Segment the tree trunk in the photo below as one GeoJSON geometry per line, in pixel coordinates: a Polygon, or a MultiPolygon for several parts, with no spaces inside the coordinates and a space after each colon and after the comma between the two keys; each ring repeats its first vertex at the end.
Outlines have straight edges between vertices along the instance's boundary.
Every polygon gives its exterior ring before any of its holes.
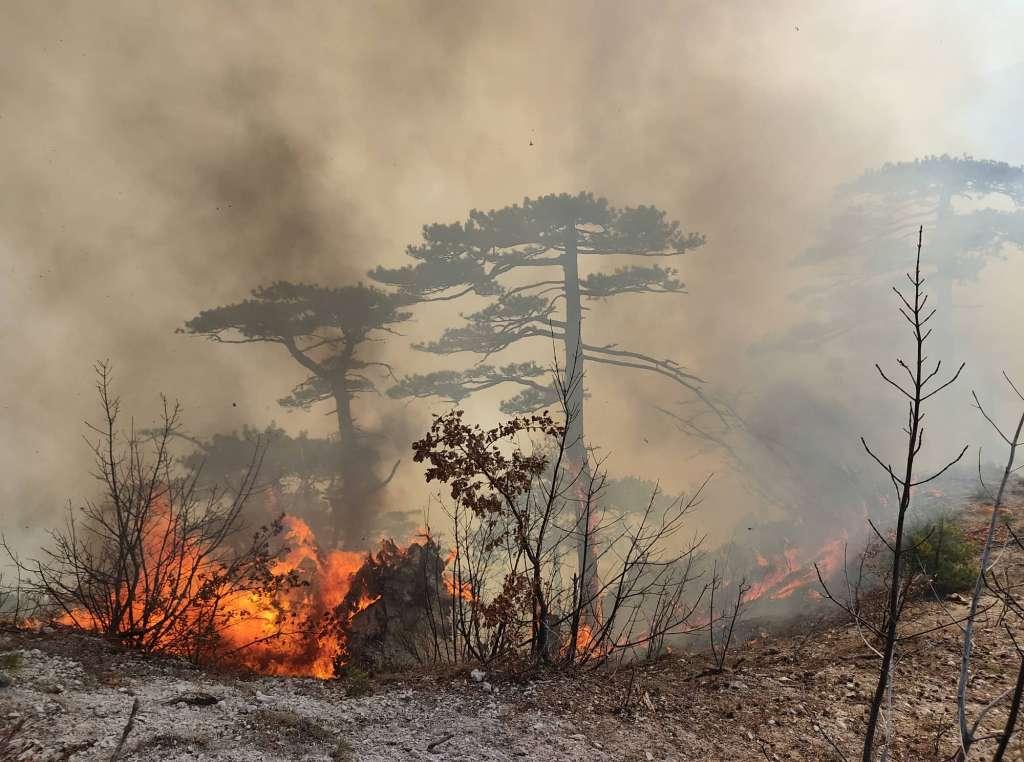
{"type": "Polygon", "coordinates": [[[591,475],[584,438],[584,367],[581,340],[582,310],[578,266],[578,256],[575,223],[567,229],[566,249],[562,254],[566,305],[564,382],[567,394],[566,404],[569,418],[566,434],[568,478],[573,481],[577,507],[577,546],[580,587],[580,603],[585,623],[593,624],[599,617],[596,537],[597,507],[588,497],[591,475]]]}
{"type": "Polygon", "coordinates": [[[356,433],[351,410],[351,396],[343,382],[333,386],[333,394],[336,405],[336,414],[339,436],[338,461],[338,472],[341,477],[341,486],[329,498],[331,509],[335,545],[342,544],[355,547],[360,545],[368,530],[361,518],[365,513],[361,504],[365,499],[363,484],[356,454],[356,433]]]}

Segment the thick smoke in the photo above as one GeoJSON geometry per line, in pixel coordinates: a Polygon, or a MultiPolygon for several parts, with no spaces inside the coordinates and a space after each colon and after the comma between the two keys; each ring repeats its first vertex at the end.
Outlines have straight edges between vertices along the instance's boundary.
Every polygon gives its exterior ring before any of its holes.
{"type": "MultiPolygon", "coordinates": [[[[681,265],[690,295],[616,299],[588,318],[587,334],[677,359],[758,411],[780,390],[815,388],[814,403],[873,404],[879,394],[865,348],[846,361],[845,388],[834,388],[813,357],[779,359],[750,349],[809,316],[790,297],[809,276],[791,264],[813,241],[831,212],[832,189],[869,166],[931,153],[990,155],[1008,143],[988,126],[1020,122],[1003,101],[968,97],[995,67],[1012,74],[1018,29],[977,17],[969,6],[780,4],[755,8],[748,3],[563,4],[556,7],[512,3],[169,4],[108,2],[10,5],[0,32],[0,159],[0,247],[5,265],[2,298],[4,444],[0,450],[4,530],[34,540],[67,498],[90,489],[81,421],[93,415],[90,363],[109,356],[128,409],[151,416],[160,391],[183,400],[189,426],[201,435],[276,420],[292,431],[330,432],[326,410],[286,415],[274,401],[303,375],[276,347],[223,347],[172,332],[201,308],[237,301],[257,285],[281,278],[328,283],[358,280],[375,264],[397,265],[423,223],[462,219],[470,208],[501,207],[526,195],[589,189],[619,204],[654,203],[710,241],[681,265]]],[[[655,407],[674,404],[676,391],[601,369],[591,371],[589,436],[611,454],[616,471],[666,480],[668,489],[680,490],[716,462],[668,426],[655,407]]],[[[966,318],[984,350],[972,350],[972,363],[1014,371],[1013,359],[1000,357],[1021,314],[1008,285],[1020,268],[1013,260],[993,267],[965,298],[986,295],[966,318]]],[[[360,420],[389,434],[391,453],[406,456],[409,436],[427,422],[426,406],[365,397],[359,407],[360,420]]],[[[390,495],[402,509],[422,506],[426,492],[415,469],[406,467],[390,495]]],[[[719,517],[755,510],[756,499],[727,483],[714,496],[719,517]]],[[[405,373],[435,364],[398,339],[380,350],[405,373]]],[[[451,312],[419,310],[409,340],[437,336],[451,312]]],[[[806,430],[838,447],[862,433],[816,423],[806,430]]],[[[796,406],[788,425],[799,429],[806,407],[796,406]]],[[[494,410],[474,401],[473,412],[490,417],[494,410]]],[[[708,527],[727,532],[732,520],[708,527]]]]}

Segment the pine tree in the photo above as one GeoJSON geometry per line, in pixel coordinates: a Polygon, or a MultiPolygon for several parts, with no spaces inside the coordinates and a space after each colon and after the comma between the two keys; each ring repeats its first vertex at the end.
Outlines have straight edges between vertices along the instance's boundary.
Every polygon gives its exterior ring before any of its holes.
{"type": "MultiPolygon", "coordinates": [[[[675,269],[658,264],[633,264],[580,276],[582,259],[630,255],[638,260],[671,259],[704,245],[703,235],[683,232],[678,223],[666,220],[666,213],[650,205],[618,209],[586,192],[549,195],[488,212],[473,210],[464,222],[425,225],[422,243],[408,247],[407,254],[417,262],[400,268],[376,268],[369,276],[420,302],[449,301],[473,294],[490,299],[484,308],[466,316],[466,324],[446,329],[436,341],[417,345],[417,349],[443,355],[468,352],[485,359],[528,340],[561,341],[564,351],[562,384],[549,383],[546,365],[532,361],[477,365],[465,370],[449,370],[407,377],[388,392],[394,397],[440,397],[457,403],[477,391],[502,386],[519,387],[519,392],[502,403],[502,411],[511,414],[533,412],[557,402],[559,385],[567,392],[567,408],[572,412],[568,433],[570,463],[586,476],[589,472],[584,435],[584,364],[589,362],[648,372],[668,379],[707,401],[698,378],[671,359],[661,359],[616,345],[586,341],[583,337],[584,302],[594,303],[622,294],[679,294],[685,291],[675,269]]],[[[596,584],[595,550],[582,542],[579,551],[583,586],[593,592],[596,584]]]]}
{"type": "Polygon", "coordinates": [[[314,285],[279,282],[255,290],[249,300],[205,310],[187,322],[182,332],[204,336],[219,343],[277,343],[308,372],[307,377],[279,402],[286,407],[306,409],[324,401],[334,402],[338,431],[337,484],[330,497],[336,541],[358,546],[372,528],[366,502],[393,478],[397,463],[386,477],[379,477],[375,471],[379,458],[354,421],[352,403],[360,394],[376,391],[376,383],[369,374],[371,370],[391,372],[386,362],[361,358],[360,350],[367,341],[409,318],[402,301],[376,288],[360,284],[332,288],[314,285]]]}
{"type": "MultiPolygon", "coordinates": [[[[800,258],[804,265],[832,265],[856,257],[855,265],[845,265],[836,285],[845,289],[855,284],[848,273],[856,273],[855,279],[873,285],[874,278],[887,279],[900,271],[903,252],[921,224],[930,230],[933,243],[930,259],[936,270],[929,278],[939,311],[936,333],[942,337],[946,350],[955,348],[953,285],[974,280],[992,259],[1001,255],[1007,246],[1024,247],[1024,168],[997,161],[942,155],[883,165],[839,187],[839,200],[845,203],[844,211],[833,219],[823,239],[800,258]]],[[[827,337],[809,333],[804,340],[814,343],[827,337]]]]}

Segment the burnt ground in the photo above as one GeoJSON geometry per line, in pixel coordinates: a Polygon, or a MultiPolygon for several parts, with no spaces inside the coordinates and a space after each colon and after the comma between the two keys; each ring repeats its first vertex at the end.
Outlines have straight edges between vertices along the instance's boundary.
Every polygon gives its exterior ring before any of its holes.
{"type": "MultiPolygon", "coordinates": [[[[850,758],[859,757],[858,742],[878,662],[854,629],[830,608],[809,606],[807,612],[787,625],[758,634],[736,651],[739,661],[723,674],[708,674],[706,655],[676,653],[646,665],[571,675],[538,674],[527,678],[491,673],[476,681],[467,669],[374,677],[365,696],[347,696],[345,682],[247,676],[201,671],[181,661],[129,653],[97,639],[65,632],[8,631],[0,634],[0,664],[11,683],[0,690],[0,723],[9,730],[21,724],[6,750],[0,740],[0,760],[110,760],[136,699],[140,709],[119,758],[127,760],[510,760],[839,760],[832,743],[850,758]]],[[[959,618],[968,610],[961,601],[922,598],[907,612],[906,628],[931,631],[903,647],[894,705],[896,737],[893,760],[946,759],[955,750],[955,685],[960,646],[959,618]]],[[[1012,685],[1018,660],[993,606],[980,618],[972,685],[974,711],[1012,685]]],[[[1024,558],[1008,552],[999,563],[1024,580],[1024,558]]],[[[972,534],[982,532],[984,509],[964,512],[972,534]]],[[[1006,713],[997,708],[986,728],[1000,728],[1006,713]]],[[[1024,741],[1014,741],[1010,759],[1024,759],[1024,741]]]]}

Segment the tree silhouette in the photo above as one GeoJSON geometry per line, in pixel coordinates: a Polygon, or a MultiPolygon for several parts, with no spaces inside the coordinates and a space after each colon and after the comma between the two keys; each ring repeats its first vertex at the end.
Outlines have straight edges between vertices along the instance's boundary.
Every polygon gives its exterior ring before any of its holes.
{"type": "Polygon", "coordinates": [[[236,485],[244,473],[246,455],[258,443],[264,451],[260,474],[260,487],[267,521],[274,518],[283,511],[303,516],[320,534],[325,520],[323,498],[338,477],[338,445],[335,440],[311,437],[304,431],[293,437],[274,423],[262,429],[247,425],[239,432],[215,433],[206,439],[175,431],[176,436],[187,441],[196,448],[181,457],[181,463],[192,472],[200,474],[201,483],[236,485]]]}
{"type": "Polygon", "coordinates": [[[279,282],[254,290],[251,297],[238,303],[204,310],[186,323],[183,332],[204,336],[219,343],[278,343],[310,374],[279,402],[282,406],[307,409],[320,402],[333,400],[339,435],[337,459],[338,484],[329,492],[335,541],[357,546],[371,528],[367,501],[394,477],[396,462],[387,476],[381,477],[375,472],[379,457],[353,419],[352,402],[360,394],[377,391],[369,370],[391,373],[390,367],[382,361],[365,359],[359,355],[363,345],[409,317],[402,301],[376,288],[360,284],[332,288],[313,285],[279,282]]]}
{"type": "MultiPolygon", "coordinates": [[[[420,350],[445,355],[466,352],[481,355],[481,361],[529,339],[557,339],[564,345],[564,386],[571,415],[568,457],[575,467],[585,469],[583,368],[586,361],[644,371],[662,376],[704,398],[700,379],[670,359],[660,359],[612,344],[587,343],[583,338],[584,299],[591,302],[626,293],[647,294],[681,293],[685,290],[674,269],[656,264],[634,264],[581,277],[580,259],[625,255],[645,259],[675,257],[703,245],[703,235],[683,232],[677,222],[666,221],[666,213],[650,205],[618,209],[586,192],[575,194],[548,195],[488,212],[473,210],[465,222],[425,225],[422,242],[406,250],[417,263],[398,268],[376,268],[369,277],[396,288],[404,295],[422,302],[453,300],[471,294],[490,299],[484,308],[465,316],[465,325],[449,328],[435,341],[415,346],[420,350]]],[[[456,403],[477,391],[502,386],[519,387],[520,391],[501,405],[506,414],[530,413],[559,401],[556,386],[545,380],[549,370],[535,362],[515,362],[502,365],[480,364],[466,370],[450,370],[407,377],[388,392],[394,397],[440,397],[456,403]]],[[[595,578],[596,570],[580,563],[585,578],[595,578]]],[[[580,559],[597,557],[580,546],[580,559]]]]}
{"type": "MultiPolygon", "coordinates": [[[[612,208],[606,200],[583,192],[576,195],[549,195],[489,212],[471,211],[467,221],[423,226],[423,243],[409,247],[406,253],[418,263],[398,268],[378,267],[369,276],[420,301],[447,301],[471,294],[493,298],[483,309],[466,316],[466,325],[447,329],[437,341],[416,345],[418,349],[439,354],[470,352],[489,357],[524,339],[554,336],[565,344],[567,364],[579,353],[580,371],[583,360],[651,371],[698,392],[701,380],[670,359],[659,359],[612,345],[582,342],[580,329],[584,312],[583,300],[599,300],[625,293],[684,293],[684,286],[674,269],[657,265],[622,266],[609,273],[594,273],[580,278],[580,256],[630,255],[640,257],[674,257],[704,244],[702,235],[682,233],[677,222],[666,221],[664,212],[649,206],[621,209],[612,208]],[[524,283],[506,283],[523,274],[543,273],[524,283]]],[[[396,397],[440,397],[456,402],[477,391],[506,384],[524,387],[518,395],[502,403],[508,414],[531,412],[558,400],[552,385],[543,381],[548,368],[533,361],[496,366],[482,363],[464,371],[445,371],[408,377],[390,391],[396,397]]]]}
{"type": "MultiPolygon", "coordinates": [[[[822,240],[799,259],[802,264],[834,265],[857,258],[856,276],[844,271],[837,279],[836,286],[844,289],[860,280],[866,285],[883,276],[887,278],[900,270],[901,254],[921,224],[933,230],[932,261],[936,269],[930,280],[942,323],[936,332],[952,341],[954,336],[953,285],[975,279],[990,260],[1001,255],[1005,245],[1024,246],[1024,169],[1001,162],[943,155],[884,165],[840,187],[839,199],[846,204],[843,212],[833,219],[822,240]]],[[[828,336],[829,330],[826,325],[824,335],[813,331],[803,340],[810,345],[828,336]]]]}

